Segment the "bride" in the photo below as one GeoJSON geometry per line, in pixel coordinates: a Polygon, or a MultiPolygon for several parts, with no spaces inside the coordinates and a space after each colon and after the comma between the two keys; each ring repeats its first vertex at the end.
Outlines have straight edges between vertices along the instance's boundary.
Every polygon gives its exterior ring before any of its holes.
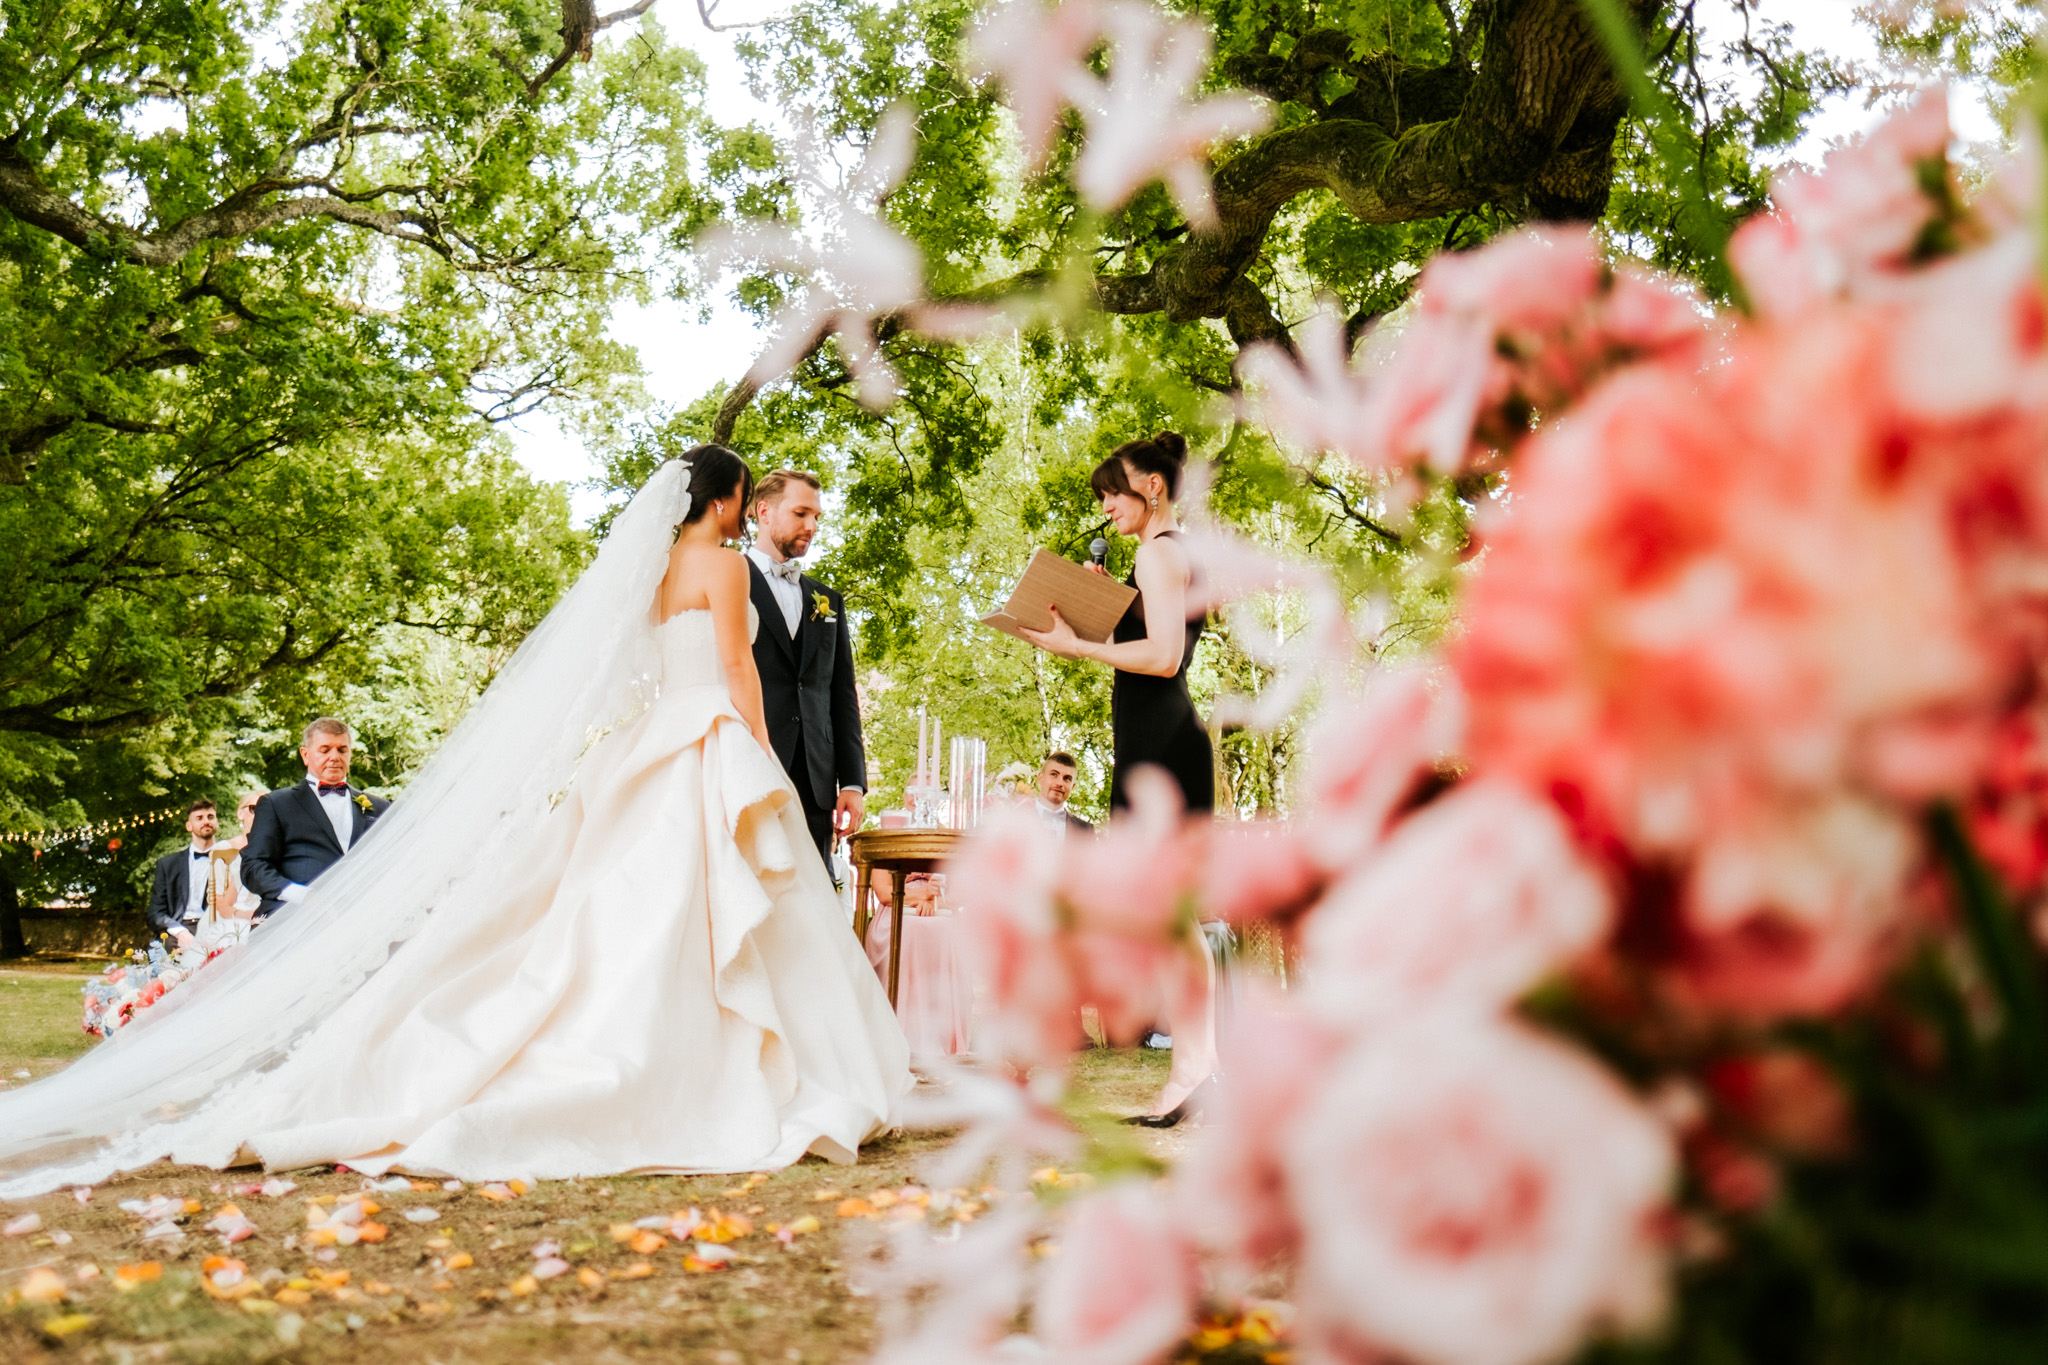
{"type": "Polygon", "coordinates": [[[0,1198],[89,1183],[162,1159],[213,1167],[255,1163],[279,1169],[324,1162],[470,1180],[777,1169],[810,1152],[848,1163],[911,1087],[905,1040],[844,918],[765,731],[744,562],[724,544],[739,537],[753,475],[732,451],[704,445],[659,470],[617,520],[596,561],[526,642],[367,840],[257,934],[66,1071],[0,1097],[0,1198]]]}

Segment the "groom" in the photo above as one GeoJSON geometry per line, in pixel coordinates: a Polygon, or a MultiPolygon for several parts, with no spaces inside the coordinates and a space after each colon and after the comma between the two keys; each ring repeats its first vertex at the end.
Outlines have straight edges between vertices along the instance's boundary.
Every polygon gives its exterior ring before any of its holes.
{"type": "Polygon", "coordinates": [[[305,896],[308,884],[336,862],[363,837],[391,803],[350,786],[347,781],[352,754],[352,732],[344,722],[329,716],[314,720],[303,733],[300,755],[308,773],[304,781],[268,793],[257,804],[241,859],[243,884],[262,898],[255,918],[262,919],[305,896]]]}
{"type": "Polygon", "coordinates": [[[794,783],[806,822],[829,870],[837,837],[857,830],[863,818],[866,766],[848,626],[841,595],[801,573],[799,562],[814,539],[822,512],[819,481],[802,471],[776,470],[760,480],[752,509],[758,527],[755,542],[748,550],[752,599],[761,619],[753,650],[762,686],[766,722],[775,753],[794,783]]]}

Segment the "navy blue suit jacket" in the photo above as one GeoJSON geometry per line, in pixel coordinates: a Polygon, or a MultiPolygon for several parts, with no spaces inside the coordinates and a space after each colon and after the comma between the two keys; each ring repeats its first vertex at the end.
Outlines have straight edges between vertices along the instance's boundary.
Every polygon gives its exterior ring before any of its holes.
{"type": "MultiPolygon", "coordinates": [[[[270,792],[259,800],[242,855],[241,876],[244,885],[263,899],[256,917],[265,918],[283,905],[282,892],[290,883],[310,884],[344,855],[331,824],[311,784],[304,781],[270,792]]],[[[359,842],[391,803],[349,787],[352,818],[351,849],[359,842]]]]}
{"type": "Polygon", "coordinates": [[[799,790],[820,810],[831,811],[842,787],[866,788],[867,772],[850,635],[843,599],[838,593],[805,575],[799,579],[802,603],[796,636],[792,638],[765,576],[749,556],[751,598],[761,619],[752,650],[761,682],[766,725],[776,756],[799,790]],[[804,771],[795,770],[800,749],[804,771]]]}
{"type": "Polygon", "coordinates": [[[189,842],[157,859],[145,915],[153,929],[160,933],[184,926],[184,914],[190,892],[190,879],[195,861],[203,864],[211,860],[207,858],[193,860],[189,842]]]}

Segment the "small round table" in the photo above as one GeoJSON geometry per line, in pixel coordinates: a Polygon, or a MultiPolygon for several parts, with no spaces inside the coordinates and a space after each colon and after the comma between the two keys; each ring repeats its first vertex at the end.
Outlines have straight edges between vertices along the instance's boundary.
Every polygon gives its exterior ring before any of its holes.
{"type": "Polygon", "coordinates": [[[893,1009],[898,999],[903,935],[905,873],[935,871],[956,852],[963,835],[956,831],[931,828],[866,830],[852,835],[848,841],[849,857],[854,869],[855,933],[863,946],[870,919],[868,903],[872,870],[878,868],[892,873],[891,930],[886,993],[893,1009]]]}

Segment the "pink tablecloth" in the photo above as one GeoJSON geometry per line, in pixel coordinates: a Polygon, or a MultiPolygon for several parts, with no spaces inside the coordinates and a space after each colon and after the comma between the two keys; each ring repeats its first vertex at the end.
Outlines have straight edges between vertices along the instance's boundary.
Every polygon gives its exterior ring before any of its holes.
{"type": "MultiPolygon", "coordinates": [[[[960,1054],[969,1050],[973,991],[963,954],[957,948],[956,923],[951,915],[920,916],[906,913],[897,1011],[913,1058],[960,1054]]],[[[866,950],[883,985],[887,986],[890,916],[886,907],[874,916],[868,928],[866,950]]]]}

